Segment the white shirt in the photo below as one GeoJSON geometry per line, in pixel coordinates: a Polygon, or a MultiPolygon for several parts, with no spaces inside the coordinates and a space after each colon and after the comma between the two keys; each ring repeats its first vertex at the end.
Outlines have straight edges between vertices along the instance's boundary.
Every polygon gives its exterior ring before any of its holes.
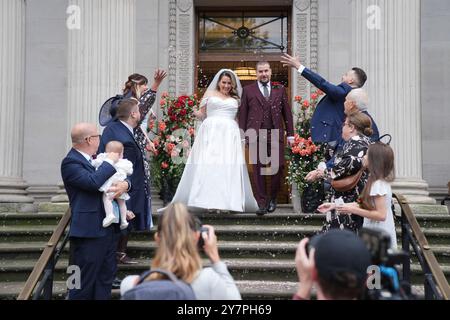
{"type": "Polygon", "coordinates": [[[367,228],[376,229],[381,229],[385,231],[390,235],[391,239],[391,248],[396,249],[397,247],[397,241],[395,225],[392,209],[392,192],[391,187],[389,183],[383,180],[378,180],[373,183],[371,188],[370,195],[372,197],[381,196],[385,196],[385,204],[387,209],[385,221],[376,221],[366,218],[364,220],[363,227],[367,228]]]}
{"type": "MultiPolygon", "coordinates": [[[[92,164],[91,161],[92,161],[92,157],[85,153],[85,152],[75,149],[77,151],[90,163],[92,164]]],[[[113,161],[107,158],[107,159],[103,160],[105,161],[112,165],[113,165],[113,161]]]]}
{"type": "MultiPolygon", "coordinates": [[[[260,81],[257,81],[259,89],[263,96],[264,96],[264,87],[260,81]]],[[[270,80],[267,84],[267,87],[268,91],[270,97],[271,94],[271,83],[270,80]]]]}
{"type": "Polygon", "coordinates": [[[134,129],[127,123],[121,120],[120,121],[123,125],[127,127],[132,134],[133,136],[134,134],[134,129]]]}
{"type": "Polygon", "coordinates": [[[302,74],[306,67],[302,65],[300,65],[299,69],[298,67],[298,71],[301,75],[302,74]]]}
{"type": "Polygon", "coordinates": [[[84,152],[77,149],[74,150],[78,151],[88,162],[92,162],[90,161],[92,160],[90,155],[89,155],[84,152]]]}

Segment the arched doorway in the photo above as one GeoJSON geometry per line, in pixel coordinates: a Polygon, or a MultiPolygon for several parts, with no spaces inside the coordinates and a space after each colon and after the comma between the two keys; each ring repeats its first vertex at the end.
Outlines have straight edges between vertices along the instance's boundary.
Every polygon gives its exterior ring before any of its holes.
{"type": "MultiPolygon", "coordinates": [[[[275,8],[271,7],[262,11],[250,10],[246,11],[239,8],[234,10],[229,8],[225,10],[216,8],[212,9],[197,8],[197,24],[196,61],[197,71],[195,75],[196,92],[201,96],[218,70],[225,68],[234,70],[240,77],[243,86],[255,82],[255,66],[258,61],[267,61],[271,64],[272,72],[272,81],[282,83],[286,88],[288,96],[290,96],[290,73],[288,69],[283,67],[279,61],[282,53],[288,51],[290,40],[290,8],[275,8]]],[[[284,183],[278,198],[279,203],[290,203],[289,188],[284,183]]],[[[268,178],[266,184],[271,183],[268,178]]]]}

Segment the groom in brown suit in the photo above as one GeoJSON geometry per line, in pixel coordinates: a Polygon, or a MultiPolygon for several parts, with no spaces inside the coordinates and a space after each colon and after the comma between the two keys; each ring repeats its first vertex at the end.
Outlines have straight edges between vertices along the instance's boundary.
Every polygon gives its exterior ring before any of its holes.
{"type": "Polygon", "coordinates": [[[289,145],[292,144],[294,139],[294,131],[292,111],[289,105],[287,95],[284,87],[272,85],[271,80],[272,71],[269,63],[265,61],[261,61],[256,64],[257,81],[253,84],[244,87],[239,112],[239,124],[240,128],[244,133],[249,147],[250,163],[252,165],[253,179],[255,187],[254,194],[259,206],[258,215],[262,215],[276,211],[276,200],[279,191],[284,170],[284,131],[287,131],[289,145]],[[270,195],[266,192],[264,175],[272,175],[270,195]],[[270,171],[263,166],[270,163],[270,171]]]}

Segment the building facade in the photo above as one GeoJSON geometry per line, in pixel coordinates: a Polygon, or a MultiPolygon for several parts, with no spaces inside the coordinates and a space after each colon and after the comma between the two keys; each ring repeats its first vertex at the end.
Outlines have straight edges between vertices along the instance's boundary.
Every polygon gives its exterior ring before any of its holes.
{"type": "Polygon", "coordinates": [[[280,52],[289,52],[299,56],[303,64],[318,72],[333,83],[339,83],[343,73],[355,65],[365,69],[369,78],[366,87],[370,96],[369,110],[379,125],[381,133],[391,133],[397,158],[396,189],[407,194],[412,202],[433,203],[428,192],[444,191],[450,178],[450,109],[446,107],[450,98],[450,44],[450,2],[443,0],[325,0],[154,0],[0,0],[1,29],[0,34],[1,78],[0,113],[0,202],[29,202],[56,193],[60,182],[60,162],[70,147],[69,132],[72,125],[79,121],[98,122],[98,111],[103,101],[119,92],[128,75],[135,72],[146,74],[150,80],[156,68],[166,69],[169,75],[159,90],[175,94],[192,93],[201,89],[203,77],[223,67],[252,67],[259,59],[272,61],[275,76],[286,82],[290,97],[308,94],[311,88],[303,78],[278,64],[280,52]]]}

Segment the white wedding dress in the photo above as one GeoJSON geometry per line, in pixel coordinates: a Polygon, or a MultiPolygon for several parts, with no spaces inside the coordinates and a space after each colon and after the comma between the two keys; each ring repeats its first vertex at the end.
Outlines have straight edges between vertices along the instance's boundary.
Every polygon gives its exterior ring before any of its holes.
{"type": "Polygon", "coordinates": [[[199,128],[182,176],[172,203],[179,202],[187,205],[190,210],[197,211],[207,209],[240,212],[256,212],[259,208],[253,195],[246,165],[239,127],[235,119],[238,111],[238,103],[236,99],[232,98],[223,99],[216,96],[212,96],[207,99],[207,117],[199,128]]]}

